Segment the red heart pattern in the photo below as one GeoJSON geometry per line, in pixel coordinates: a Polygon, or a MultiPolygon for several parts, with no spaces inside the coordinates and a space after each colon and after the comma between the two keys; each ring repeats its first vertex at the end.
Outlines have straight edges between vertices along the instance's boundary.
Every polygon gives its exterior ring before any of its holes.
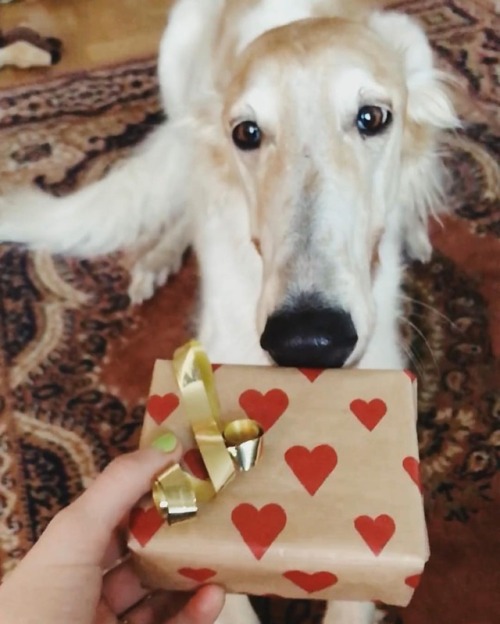
{"type": "Polygon", "coordinates": [[[162,526],[164,521],[157,511],[155,507],[151,507],[147,509],[137,508],[131,510],[129,522],[129,529],[131,533],[143,548],[162,526]]]}
{"type": "Polygon", "coordinates": [[[240,396],[239,403],[249,418],[255,420],[260,424],[264,431],[268,431],[280,417],[288,407],[289,401],[287,394],[282,389],[273,389],[264,394],[254,389],[250,389],[243,392],[240,396]]]}
{"type": "MultiPolygon", "coordinates": [[[[276,551],[281,547],[280,535],[287,525],[287,513],[281,505],[272,503],[257,507],[249,503],[242,503],[235,506],[231,514],[232,524],[250,552],[247,557],[260,561],[273,545],[276,551]]],[[[335,470],[338,463],[337,451],[328,443],[312,447],[293,445],[284,453],[285,462],[307,493],[311,496],[315,496],[335,470]]],[[[289,407],[289,397],[283,389],[273,388],[267,391],[248,389],[240,394],[239,403],[246,415],[260,423],[265,432],[270,430],[289,407]]],[[[354,519],[354,528],[368,548],[366,552],[369,557],[371,552],[377,557],[382,553],[396,532],[395,519],[386,513],[377,516],[361,515],[354,519]]],[[[147,509],[137,508],[130,513],[130,534],[144,548],[162,526],[165,521],[153,506],[147,509]]],[[[288,570],[281,575],[308,595],[336,586],[339,577],[329,571],[307,572],[303,570],[288,570]]],[[[387,413],[388,407],[382,398],[371,398],[354,398],[349,405],[351,413],[370,433],[376,428],[387,413]]],[[[157,425],[161,425],[178,407],[180,402],[177,394],[172,393],[152,395],[147,402],[147,411],[157,425]]],[[[193,448],[185,452],[182,463],[195,477],[203,480],[209,478],[198,448],[193,448]]],[[[204,584],[218,574],[217,570],[206,567],[179,567],[176,573],[197,584],[204,584]]],[[[421,487],[418,458],[400,455],[401,466],[421,492],[421,487]]],[[[298,368],[300,372],[312,385],[324,371],[320,369],[298,368]]],[[[421,574],[416,574],[399,579],[413,590],[419,585],[421,574]]],[[[413,382],[416,376],[409,371],[404,371],[413,382]]],[[[220,365],[214,364],[212,370],[216,371],[220,365]]],[[[407,488],[414,488],[408,481],[407,488]]]]}
{"type": "Polygon", "coordinates": [[[149,414],[158,425],[162,424],[174,411],[179,406],[179,399],[175,393],[168,393],[162,396],[158,395],[153,395],[148,398],[146,405],[146,409],[149,414]]]}
{"type": "Polygon", "coordinates": [[[422,574],[416,574],[414,575],[408,576],[405,580],[405,584],[411,588],[416,589],[420,583],[421,578],[422,574]]]}
{"type": "Polygon", "coordinates": [[[209,476],[204,463],[199,449],[194,448],[189,450],[185,453],[183,457],[183,461],[190,472],[194,476],[201,480],[205,480],[209,478],[209,476]]]}
{"type": "Polygon", "coordinates": [[[233,524],[239,532],[244,541],[257,560],[261,559],[272,544],[285,527],[287,521],[287,517],[284,510],[280,505],[272,503],[263,506],[260,510],[251,504],[243,503],[236,506],[233,510],[231,517],[233,524]]]}
{"type": "Polygon", "coordinates": [[[338,580],[337,576],[334,574],[326,571],[322,571],[314,573],[309,573],[298,570],[291,570],[283,573],[283,576],[305,591],[310,594],[319,591],[326,589],[336,584],[338,580]]]}
{"type": "Polygon", "coordinates": [[[356,529],[365,542],[375,555],[379,555],[395,533],[396,527],[395,523],[392,517],[386,514],[382,514],[374,518],[367,515],[358,516],[354,521],[354,525],[356,529]]]}
{"type": "Polygon", "coordinates": [[[306,368],[298,368],[299,371],[312,383],[320,376],[324,369],[306,368]]]}
{"type": "Polygon", "coordinates": [[[334,449],[330,445],[320,445],[311,450],[303,446],[294,446],[289,448],[285,454],[285,460],[297,478],[311,496],[313,496],[336,467],[337,463],[337,455],[334,449]]]}
{"type": "Polygon", "coordinates": [[[403,459],[402,464],[404,469],[422,493],[422,488],[420,476],[419,461],[414,457],[408,456],[403,459]]]}
{"type": "Polygon", "coordinates": [[[350,410],[367,429],[371,431],[376,427],[387,412],[387,407],[385,402],[382,399],[376,398],[370,401],[366,401],[362,399],[355,399],[350,404],[350,410]]]}
{"type": "Polygon", "coordinates": [[[198,568],[185,567],[178,569],[178,573],[183,576],[199,583],[203,583],[217,574],[215,570],[208,568],[198,568]]]}

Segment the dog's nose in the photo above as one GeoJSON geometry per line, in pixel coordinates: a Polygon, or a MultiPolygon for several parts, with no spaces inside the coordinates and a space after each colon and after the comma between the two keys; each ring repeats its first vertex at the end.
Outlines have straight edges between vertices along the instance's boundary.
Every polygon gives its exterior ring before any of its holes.
{"type": "Polygon", "coordinates": [[[337,308],[301,308],[296,310],[290,309],[280,310],[271,315],[268,319],[260,341],[261,347],[266,350],[275,362],[281,366],[289,366],[319,368],[338,368],[342,366],[355,347],[358,337],[351,316],[346,312],[337,308]]]}

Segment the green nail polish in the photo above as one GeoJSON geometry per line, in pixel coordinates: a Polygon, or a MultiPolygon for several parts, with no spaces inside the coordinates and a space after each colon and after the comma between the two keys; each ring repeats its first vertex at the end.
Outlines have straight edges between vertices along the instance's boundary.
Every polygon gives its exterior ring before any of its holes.
{"type": "Polygon", "coordinates": [[[161,435],[152,442],[152,447],[156,449],[167,453],[173,451],[177,444],[177,439],[175,435],[171,432],[166,432],[161,435]]]}

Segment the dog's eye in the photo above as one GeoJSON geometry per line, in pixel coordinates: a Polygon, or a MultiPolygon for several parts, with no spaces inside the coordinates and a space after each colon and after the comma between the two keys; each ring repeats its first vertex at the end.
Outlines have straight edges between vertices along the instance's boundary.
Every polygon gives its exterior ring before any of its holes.
{"type": "Polygon", "coordinates": [[[376,106],[371,106],[367,105],[360,108],[357,115],[356,124],[359,131],[362,136],[373,136],[380,132],[388,126],[393,118],[391,112],[387,109],[376,106]]]}
{"type": "Polygon", "coordinates": [[[258,125],[253,121],[243,121],[235,126],[232,132],[232,138],[235,145],[241,150],[252,150],[257,149],[260,147],[262,139],[262,133],[258,125]]]}

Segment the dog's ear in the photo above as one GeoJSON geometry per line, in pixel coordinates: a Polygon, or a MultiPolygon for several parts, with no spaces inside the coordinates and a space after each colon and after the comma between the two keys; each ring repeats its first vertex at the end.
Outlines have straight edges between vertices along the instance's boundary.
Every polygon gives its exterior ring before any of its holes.
{"type": "Polygon", "coordinates": [[[443,169],[440,156],[440,139],[444,130],[458,128],[460,124],[455,112],[446,83],[446,76],[435,67],[431,48],[423,29],[413,20],[406,15],[390,12],[382,12],[371,15],[370,25],[401,57],[405,73],[408,96],[404,128],[402,173],[401,177],[400,200],[403,217],[403,233],[406,251],[411,257],[424,261],[428,260],[432,252],[428,234],[428,219],[442,210],[443,169]]]}
{"type": "Polygon", "coordinates": [[[214,34],[225,0],[177,0],[169,14],[168,23],[160,44],[158,72],[162,102],[168,116],[174,118],[187,111],[192,97],[211,89],[212,73],[210,64],[212,57],[210,48],[214,34]]]}

